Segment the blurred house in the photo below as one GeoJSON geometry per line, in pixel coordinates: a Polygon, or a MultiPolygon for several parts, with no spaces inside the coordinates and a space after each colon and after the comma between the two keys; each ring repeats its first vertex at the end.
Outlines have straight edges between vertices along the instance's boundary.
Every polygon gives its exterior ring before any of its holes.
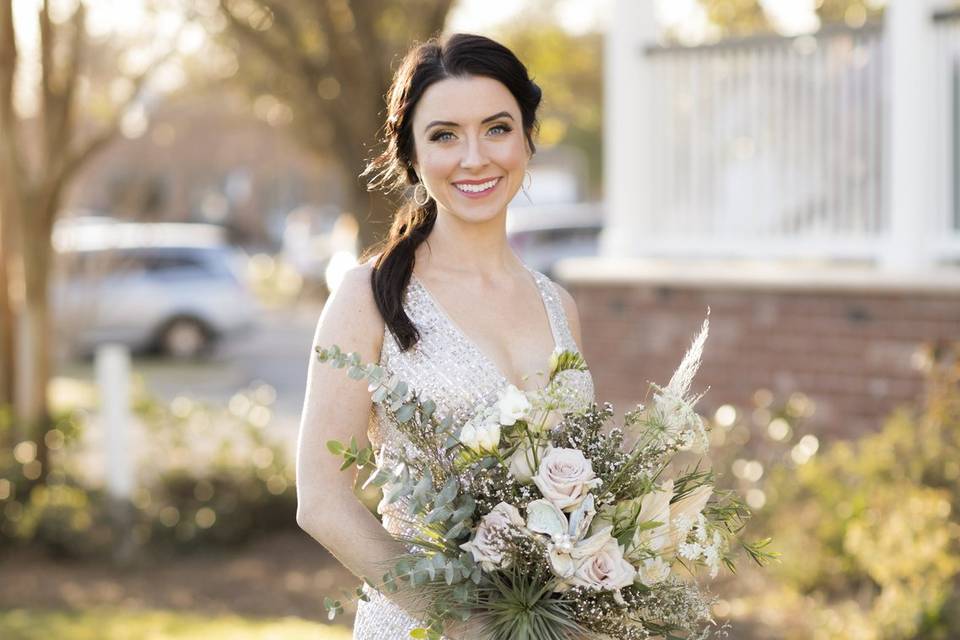
{"type": "Polygon", "coordinates": [[[709,307],[712,329],[698,386],[712,388],[701,404],[705,411],[727,402],[748,408],[758,399],[766,416],[791,394],[806,393],[812,426],[825,434],[850,435],[874,429],[895,405],[916,400],[922,389],[926,347],[960,338],[960,15],[927,0],[889,0],[883,24],[831,25],[798,37],[761,36],[690,47],[658,45],[652,3],[618,0],[607,38],[605,139],[606,203],[600,258],[562,261],[556,271],[578,298],[587,358],[596,374],[598,396],[622,402],[638,400],[650,380],[666,382],[709,307]]]}
{"type": "Polygon", "coordinates": [[[280,247],[288,213],[303,204],[337,204],[343,201],[342,184],[336,169],[323,163],[296,143],[286,131],[285,107],[269,97],[254,101],[252,110],[248,99],[225,88],[179,93],[156,105],[141,136],[123,138],[111,145],[84,171],[65,198],[65,209],[93,209],[127,220],[212,223],[226,227],[233,242],[273,251],[280,247]]]}

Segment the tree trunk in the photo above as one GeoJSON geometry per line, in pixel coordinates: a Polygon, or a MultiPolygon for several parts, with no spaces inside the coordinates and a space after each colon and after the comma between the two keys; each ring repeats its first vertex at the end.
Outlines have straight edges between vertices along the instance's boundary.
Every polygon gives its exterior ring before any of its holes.
{"type": "Polygon", "coordinates": [[[47,400],[47,391],[52,372],[51,345],[52,337],[49,304],[49,283],[50,261],[52,257],[51,235],[49,226],[40,221],[51,220],[49,211],[55,211],[59,203],[55,193],[42,193],[24,213],[35,222],[30,227],[24,226],[24,249],[23,254],[26,290],[22,327],[19,337],[21,345],[19,352],[24,354],[24,364],[30,362],[29,371],[21,371],[21,382],[24,386],[20,405],[17,412],[19,418],[29,430],[30,437],[37,444],[37,457],[44,475],[47,471],[47,452],[44,435],[53,427],[47,400]]]}
{"type": "Polygon", "coordinates": [[[10,291],[11,287],[10,278],[7,264],[11,257],[12,242],[10,236],[13,230],[9,228],[9,216],[5,216],[7,210],[3,209],[0,213],[0,408],[12,405],[14,398],[13,375],[15,368],[15,360],[13,356],[14,336],[14,317],[10,291]]]}

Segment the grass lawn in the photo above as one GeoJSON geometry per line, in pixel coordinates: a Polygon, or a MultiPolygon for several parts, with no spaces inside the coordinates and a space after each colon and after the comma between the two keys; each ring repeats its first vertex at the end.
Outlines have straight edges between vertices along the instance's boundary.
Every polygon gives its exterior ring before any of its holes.
{"type": "Polygon", "coordinates": [[[15,609],[0,612],[0,638],[11,640],[67,639],[72,640],[184,640],[191,639],[214,640],[350,640],[351,630],[342,626],[330,626],[295,618],[277,619],[260,619],[228,615],[210,616],[172,611],[127,611],[120,609],[97,609],[74,612],[15,609]]]}

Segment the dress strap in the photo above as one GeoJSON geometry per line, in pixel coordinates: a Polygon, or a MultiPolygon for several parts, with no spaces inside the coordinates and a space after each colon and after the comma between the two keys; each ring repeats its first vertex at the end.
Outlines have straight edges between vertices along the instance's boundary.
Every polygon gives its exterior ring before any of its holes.
{"type": "Polygon", "coordinates": [[[579,352],[579,349],[572,335],[557,285],[547,276],[527,266],[528,270],[532,273],[541,292],[547,311],[550,324],[559,345],[564,349],[579,352]]]}

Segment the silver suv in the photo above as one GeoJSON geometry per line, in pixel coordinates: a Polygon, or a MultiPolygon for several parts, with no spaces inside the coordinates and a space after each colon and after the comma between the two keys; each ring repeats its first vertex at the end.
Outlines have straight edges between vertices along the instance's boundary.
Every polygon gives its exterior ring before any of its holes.
{"type": "Polygon", "coordinates": [[[219,240],[201,225],[179,224],[113,223],[95,233],[89,224],[54,235],[54,245],[58,250],[58,274],[52,289],[52,302],[57,326],[69,349],[76,355],[89,355],[98,345],[109,342],[125,344],[136,352],[158,352],[178,358],[193,358],[210,354],[214,345],[223,338],[248,331],[255,323],[258,306],[243,277],[245,254],[219,240]]]}

